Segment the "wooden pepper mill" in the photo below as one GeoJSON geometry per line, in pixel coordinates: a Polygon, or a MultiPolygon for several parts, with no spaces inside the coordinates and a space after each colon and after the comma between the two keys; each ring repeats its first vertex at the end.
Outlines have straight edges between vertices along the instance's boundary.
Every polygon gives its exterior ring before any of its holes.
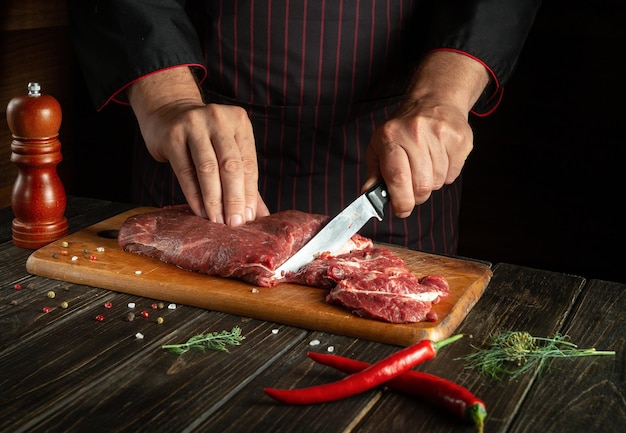
{"type": "Polygon", "coordinates": [[[18,173],[12,192],[12,208],[15,218],[12,223],[12,234],[14,245],[29,249],[37,249],[67,234],[69,225],[64,215],[66,207],[66,196],[64,188],[56,170],[57,164],[62,161],[61,146],[58,135],[62,117],[61,107],[57,100],[51,96],[41,94],[39,83],[28,83],[28,94],[11,99],[6,109],[7,121],[13,137],[11,145],[11,161],[17,165],[18,173]]]}

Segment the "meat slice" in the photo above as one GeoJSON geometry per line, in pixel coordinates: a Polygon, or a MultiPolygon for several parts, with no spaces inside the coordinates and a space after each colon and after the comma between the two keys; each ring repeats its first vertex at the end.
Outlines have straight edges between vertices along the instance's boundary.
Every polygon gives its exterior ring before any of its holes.
{"type": "MultiPolygon", "coordinates": [[[[261,286],[270,287],[281,281],[274,277],[273,271],[297,251],[321,229],[329,217],[292,210],[279,212],[235,228],[211,222],[194,214],[188,206],[181,205],[160,209],[154,212],[132,216],[127,219],[119,231],[118,242],[123,250],[156,258],[184,269],[211,275],[236,278],[261,286]]],[[[369,239],[356,235],[343,249],[364,248],[373,245],[369,239]]]]}
{"type": "Polygon", "coordinates": [[[327,302],[341,305],[351,310],[354,314],[364,317],[396,323],[411,323],[423,321],[436,321],[437,317],[431,306],[449,295],[449,285],[443,276],[428,276],[418,279],[406,266],[404,261],[385,248],[372,248],[361,251],[355,251],[345,255],[321,257],[300,271],[294,280],[302,284],[331,288],[326,298],[327,302]]]}

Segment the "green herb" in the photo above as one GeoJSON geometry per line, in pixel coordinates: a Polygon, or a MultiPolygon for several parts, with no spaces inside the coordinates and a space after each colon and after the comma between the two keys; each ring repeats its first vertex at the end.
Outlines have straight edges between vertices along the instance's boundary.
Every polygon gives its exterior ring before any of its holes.
{"type": "Polygon", "coordinates": [[[460,358],[467,361],[467,368],[476,368],[483,374],[498,379],[508,375],[512,380],[547,359],[554,358],[565,358],[602,355],[615,355],[615,351],[598,351],[594,348],[586,349],[579,349],[576,344],[566,341],[568,337],[558,334],[548,338],[534,337],[527,332],[515,331],[504,331],[492,335],[487,342],[487,347],[482,349],[472,346],[479,351],[460,358]]]}
{"type": "Polygon", "coordinates": [[[192,337],[184,344],[163,345],[161,349],[166,349],[175,354],[181,355],[193,348],[196,348],[204,352],[208,349],[225,352],[229,352],[226,346],[230,345],[231,346],[240,345],[241,341],[246,338],[241,335],[241,330],[239,327],[235,327],[230,331],[215,332],[204,334],[199,334],[192,337]]]}

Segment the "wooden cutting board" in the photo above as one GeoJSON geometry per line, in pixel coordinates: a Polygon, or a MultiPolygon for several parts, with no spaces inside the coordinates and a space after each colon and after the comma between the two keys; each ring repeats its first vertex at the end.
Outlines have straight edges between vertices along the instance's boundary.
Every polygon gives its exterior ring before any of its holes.
{"type": "Polygon", "coordinates": [[[325,303],[326,290],[292,284],[280,284],[272,288],[257,287],[238,280],[209,276],[183,270],[159,260],[125,252],[119,248],[116,237],[118,229],[129,216],[156,210],[144,207],[130,210],[54,242],[34,252],[26,262],[28,273],[74,283],[87,285],[179,304],[194,306],[308,329],[333,333],[396,345],[407,346],[425,338],[439,340],[451,335],[483,293],[491,277],[491,264],[436,255],[385,245],[404,260],[415,275],[439,274],[445,276],[450,283],[451,295],[433,307],[439,318],[437,322],[424,322],[412,324],[394,324],[358,317],[339,306],[325,303]]]}

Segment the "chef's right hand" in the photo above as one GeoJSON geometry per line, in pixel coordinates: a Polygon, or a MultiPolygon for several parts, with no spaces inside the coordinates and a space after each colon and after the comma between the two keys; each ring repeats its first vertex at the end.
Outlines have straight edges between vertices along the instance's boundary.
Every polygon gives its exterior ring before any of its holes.
{"type": "Polygon", "coordinates": [[[244,109],[236,106],[211,104],[204,104],[195,80],[187,66],[159,72],[143,78],[129,88],[128,97],[137,118],[147,149],[155,160],[170,163],[190,207],[197,214],[215,222],[224,223],[234,227],[261,216],[267,216],[269,212],[258,191],[258,170],[255,143],[251,123],[244,109]]]}
{"type": "Polygon", "coordinates": [[[393,211],[400,218],[408,217],[416,205],[423,203],[431,196],[432,191],[441,189],[444,184],[451,184],[460,174],[467,158],[473,147],[473,133],[468,121],[470,111],[489,83],[490,76],[485,66],[468,55],[443,50],[433,52],[425,56],[414,77],[412,85],[405,101],[397,112],[375,130],[366,153],[367,177],[362,190],[366,190],[382,178],[386,181],[393,211]]]}

